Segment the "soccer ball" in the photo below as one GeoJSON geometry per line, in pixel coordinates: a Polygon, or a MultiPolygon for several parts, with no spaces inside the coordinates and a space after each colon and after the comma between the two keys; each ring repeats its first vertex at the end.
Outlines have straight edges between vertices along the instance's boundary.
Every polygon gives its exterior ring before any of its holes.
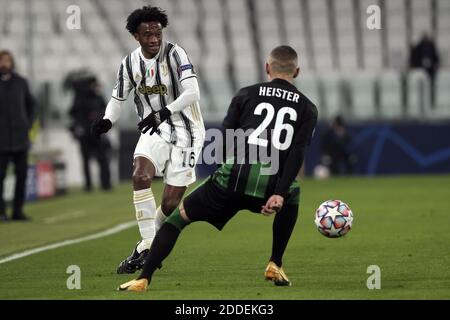
{"type": "Polygon", "coordinates": [[[315,223],[317,227],[318,231],[327,237],[333,238],[340,237],[346,234],[351,230],[353,219],[353,214],[349,206],[345,203],[339,200],[329,200],[322,203],[316,211],[315,216],[315,223]]]}

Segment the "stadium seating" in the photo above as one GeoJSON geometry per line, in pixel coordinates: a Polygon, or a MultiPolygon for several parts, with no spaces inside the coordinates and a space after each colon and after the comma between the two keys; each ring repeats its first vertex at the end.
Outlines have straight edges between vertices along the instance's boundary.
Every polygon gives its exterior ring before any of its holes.
{"type": "Polygon", "coordinates": [[[360,72],[352,74],[346,81],[348,83],[348,87],[351,104],[351,113],[356,120],[371,120],[379,118],[375,104],[376,100],[375,98],[376,92],[376,76],[373,72],[369,72],[360,72]]]}
{"type": "MultiPolygon", "coordinates": [[[[369,30],[366,26],[367,8],[374,0],[341,0],[337,1],[317,0],[154,0],[152,4],[167,9],[171,23],[166,33],[166,38],[182,45],[190,55],[201,77],[202,106],[206,114],[216,114],[227,105],[230,98],[240,87],[265,79],[263,64],[271,48],[281,43],[288,43],[300,52],[301,79],[297,83],[313,101],[320,104],[321,113],[325,118],[349,110],[354,119],[368,119],[372,117],[383,119],[417,118],[450,113],[448,102],[448,68],[450,64],[450,2],[446,0],[427,1],[419,0],[391,0],[378,3],[384,7],[381,30],[369,30]],[[408,85],[403,86],[401,80],[407,69],[410,45],[418,40],[425,30],[434,35],[440,52],[442,70],[436,81],[436,99],[437,109],[433,109],[428,101],[430,92],[428,80],[415,71],[407,75],[408,85]],[[406,97],[407,105],[403,105],[402,95],[406,97]]],[[[18,0],[0,0],[0,48],[10,49],[15,55],[19,72],[33,77],[33,86],[46,81],[60,83],[65,74],[73,69],[88,68],[97,74],[107,90],[114,85],[116,72],[121,59],[138,45],[125,28],[126,17],[133,10],[146,4],[146,0],[40,0],[36,1],[18,0]],[[81,10],[81,30],[69,30],[66,26],[68,16],[67,7],[76,4],[81,10]]]]}
{"type": "Polygon", "coordinates": [[[430,96],[431,92],[429,79],[426,73],[421,70],[414,70],[409,72],[407,78],[408,95],[407,98],[407,108],[406,117],[414,119],[420,119],[430,108],[430,96]]]}
{"type": "Polygon", "coordinates": [[[322,116],[325,118],[332,118],[340,114],[347,113],[349,106],[348,95],[345,95],[349,92],[345,90],[345,84],[343,76],[339,73],[327,73],[326,75],[320,76],[318,81],[319,89],[319,100],[321,101],[322,111],[323,109],[322,116]]]}
{"type": "Polygon", "coordinates": [[[450,64],[450,41],[448,40],[450,32],[450,1],[444,0],[438,0],[437,11],[438,12],[437,19],[437,33],[436,37],[438,46],[441,56],[441,64],[448,67],[450,64]]]}
{"type": "Polygon", "coordinates": [[[330,31],[328,27],[327,9],[326,0],[309,1],[309,10],[311,27],[312,37],[312,43],[308,44],[313,46],[316,69],[319,71],[326,71],[334,68],[333,63],[333,55],[331,54],[333,52],[331,45],[330,31]]]}
{"type": "Polygon", "coordinates": [[[406,16],[405,9],[405,1],[401,0],[393,0],[391,1],[385,1],[386,8],[385,11],[385,24],[389,30],[387,33],[387,54],[389,63],[388,67],[395,69],[404,69],[407,65],[409,42],[407,38],[406,16]]]}
{"type": "Polygon", "coordinates": [[[276,7],[276,3],[272,0],[258,0],[260,1],[255,1],[256,13],[258,24],[259,39],[261,40],[261,55],[263,58],[266,57],[272,48],[280,43],[280,39],[282,38],[282,34],[280,28],[280,17],[275,13],[279,11],[276,7]]]}
{"type": "Polygon", "coordinates": [[[384,67],[382,59],[383,57],[382,34],[383,30],[372,30],[366,27],[366,19],[367,15],[366,11],[369,6],[375,3],[371,0],[360,0],[360,10],[359,15],[363,18],[361,22],[362,38],[363,64],[364,68],[370,70],[375,71],[380,69],[384,67]]]}
{"type": "Polygon", "coordinates": [[[343,19],[338,17],[344,17],[350,15],[352,15],[353,11],[351,0],[343,0],[336,8],[336,26],[337,38],[338,42],[337,47],[337,51],[339,58],[339,64],[340,70],[353,70],[357,69],[357,57],[356,34],[354,26],[351,19],[343,19]]]}
{"type": "Polygon", "coordinates": [[[388,120],[401,119],[403,115],[402,90],[402,82],[401,75],[397,72],[393,70],[388,70],[381,72],[378,76],[378,85],[380,97],[380,115],[384,118],[388,120]]]}
{"type": "Polygon", "coordinates": [[[411,0],[412,22],[412,41],[415,42],[420,39],[424,31],[428,32],[432,32],[432,20],[431,5],[431,1],[415,0],[411,0]]]}
{"type": "Polygon", "coordinates": [[[302,72],[295,82],[300,91],[310,99],[313,103],[317,105],[321,114],[325,111],[322,110],[323,104],[321,103],[319,87],[319,81],[318,77],[308,74],[302,74],[302,72]]]}
{"type": "Polygon", "coordinates": [[[448,118],[450,115],[450,71],[442,71],[438,73],[436,81],[436,106],[438,114],[448,118]]]}
{"type": "Polygon", "coordinates": [[[283,1],[281,5],[281,10],[283,10],[283,14],[285,21],[286,39],[286,43],[290,44],[297,49],[300,55],[300,61],[302,72],[307,72],[311,67],[310,57],[309,57],[306,44],[306,38],[307,36],[305,28],[305,24],[301,17],[300,13],[303,9],[300,1],[283,1]]]}

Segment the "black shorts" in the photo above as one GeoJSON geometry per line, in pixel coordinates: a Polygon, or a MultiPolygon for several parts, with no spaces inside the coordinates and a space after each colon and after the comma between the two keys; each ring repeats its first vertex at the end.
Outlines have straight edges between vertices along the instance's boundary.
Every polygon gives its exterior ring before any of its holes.
{"type": "MultiPolygon", "coordinates": [[[[260,213],[262,206],[266,204],[267,199],[249,196],[244,194],[237,194],[226,190],[211,179],[210,178],[191,193],[183,200],[183,204],[186,214],[190,221],[205,221],[216,227],[218,230],[222,230],[228,221],[240,210],[249,210],[256,213],[260,213]]],[[[281,210],[293,209],[298,211],[298,203],[296,204],[286,204],[281,210]]]]}

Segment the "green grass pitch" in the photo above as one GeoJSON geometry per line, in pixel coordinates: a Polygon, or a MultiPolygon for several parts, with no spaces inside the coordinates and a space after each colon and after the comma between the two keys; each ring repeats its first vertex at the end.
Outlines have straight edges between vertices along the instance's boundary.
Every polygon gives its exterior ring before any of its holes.
{"type": "MultiPolygon", "coordinates": [[[[173,252],[165,262],[162,270],[156,272],[148,292],[142,294],[117,292],[117,285],[129,280],[132,276],[115,274],[116,265],[129,254],[139,236],[137,226],[104,238],[39,253],[0,265],[0,299],[450,299],[450,233],[447,229],[450,224],[450,176],[407,176],[403,177],[353,178],[335,178],[324,181],[303,180],[299,218],[284,259],[284,268],[293,283],[293,287],[276,287],[263,279],[263,272],[270,254],[272,218],[241,211],[220,233],[207,223],[195,223],[184,230],[173,252]],[[345,237],[337,239],[324,238],[315,228],[312,215],[319,204],[327,199],[340,199],[348,203],[354,212],[354,229],[345,237]],[[81,290],[68,290],[66,285],[68,265],[78,265],[81,269],[81,290]],[[381,270],[381,290],[369,290],[366,286],[368,265],[378,265],[381,270]]],[[[0,260],[16,252],[94,233],[134,219],[131,184],[122,184],[111,193],[84,194],[80,191],[72,191],[68,196],[27,205],[26,210],[33,222],[0,224],[0,260]]],[[[158,204],[161,197],[162,183],[158,181],[153,187],[158,204]]]]}

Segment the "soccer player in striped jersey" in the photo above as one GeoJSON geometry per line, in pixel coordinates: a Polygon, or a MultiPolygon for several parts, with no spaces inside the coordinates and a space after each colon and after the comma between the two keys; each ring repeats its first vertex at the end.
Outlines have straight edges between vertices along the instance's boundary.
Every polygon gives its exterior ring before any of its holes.
{"type": "Polygon", "coordinates": [[[158,232],[151,247],[149,256],[138,279],[122,284],[118,289],[129,291],[142,291],[146,290],[156,268],[170,253],[184,227],[194,221],[206,221],[221,230],[230,219],[239,211],[245,209],[266,215],[274,214],[272,252],[264,276],[279,286],[287,286],[292,285],[282,268],[282,258],[297,219],[299,204],[300,189],[296,177],[302,165],[306,146],[310,143],[317,121],[318,112],[316,106],[293,86],[293,80],[299,73],[297,52],[289,46],[280,46],[273,49],[266,64],[266,69],[270,82],[261,83],[241,89],[233,99],[223,123],[224,129],[233,131],[242,130],[250,134],[245,135],[244,152],[236,149],[228,160],[200,186],[187,196],[182,203],[166,220],[158,232]],[[263,158],[264,152],[258,152],[258,157],[254,158],[251,151],[256,149],[270,149],[270,162],[263,158]],[[268,171],[269,165],[278,170],[268,171]]]}
{"type": "Polygon", "coordinates": [[[178,45],[163,40],[163,29],[169,24],[166,12],[156,7],[146,6],[132,12],[127,19],[127,29],[139,43],[139,47],[124,58],[120,65],[117,77],[117,82],[105,112],[104,118],[94,122],[92,130],[95,135],[106,133],[119,118],[122,105],[132,92],[139,119],[138,129],[142,131],[134,152],[133,195],[136,217],[142,239],[136,245],[131,255],[119,264],[117,273],[133,273],[142,267],[156,232],[165,219],[179,204],[187,186],[196,180],[194,168],[204,142],[205,131],[199,105],[200,94],[195,70],[184,49],[178,45]],[[154,176],[164,176],[165,187],[161,204],[157,209],[151,186],[154,176]]]}

